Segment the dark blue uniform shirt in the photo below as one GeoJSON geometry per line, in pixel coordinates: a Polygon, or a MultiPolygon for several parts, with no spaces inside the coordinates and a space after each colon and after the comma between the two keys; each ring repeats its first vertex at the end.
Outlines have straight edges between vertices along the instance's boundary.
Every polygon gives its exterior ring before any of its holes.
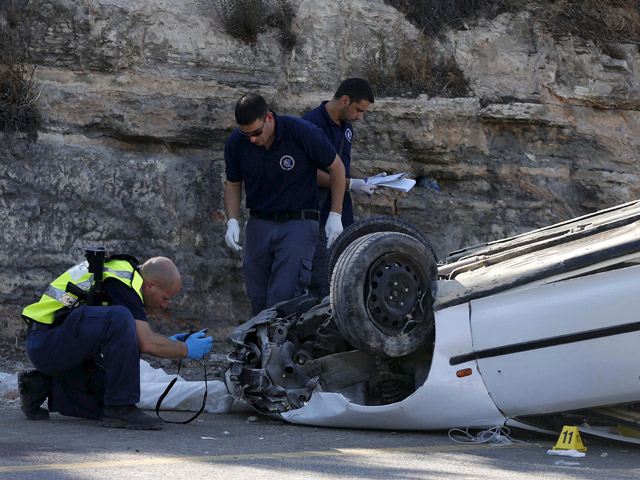
{"type": "Polygon", "coordinates": [[[286,115],[278,115],[274,113],[275,125],[275,137],[268,150],[263,146],[256,146],[236,129],[228,138],[225,147],[226,178],[231,182],[244,181],[247,208],[264,213],[274,213],[318,208],[317,168],[326,169],[334,162],[336,151],[321,130],[314,125],[298,118],[286,115]]]}
{"type": "MultiPolygon", "coordinates": [[[[344,164],[347,178],[350,178],[351,149],[353,134],[352,123],[345,123],[338,125],[330,116],[325,106],[328,101],[323,101],[319,106],[303,115],[302,118],[318,126],[324,132],[326,137],[330,140],[344,164]]],[[[353,223],[353,209],[350,194],[346,191],[343,203],[342,216],[343,226],[346,227],[353,223]]],[[[331,201],[330,195],[327,192],[325,201],[321,209],[321,225],[324,225],[330,211],[331,201]]],[[[329,189],[320,189],[323,190],[329,191],[329,189]]]]}
{"type": "Polygon", "coordinates": [[[129,287],[121,281],[114,278],[107,278],[103,284],[104,289],[111,300],[112,305],[120,305],[129,309],[135,320],[148,321],[145,309],[142,301],[139,296],[133,288],[129,287]]]}
{"type": "Polygon", "coordinates": [[[326,137],[330,140],[344,164],[346,172],[346,177],[350,178],[351,145],[353,134],[352,123],[345,123],[341,126],[336,123],[330,116],[325,106],[328,101],[323,101],[321,105],[303,115],[302,118],[318,126],[324,132],[326,137]]]}

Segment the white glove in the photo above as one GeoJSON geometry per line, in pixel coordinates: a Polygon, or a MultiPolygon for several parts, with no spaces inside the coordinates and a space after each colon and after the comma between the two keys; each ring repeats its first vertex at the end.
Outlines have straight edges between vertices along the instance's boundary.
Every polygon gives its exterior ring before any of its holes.
{"type": "Polygon", "coordinates": [[[341,214],[334,212],[330,212],[326,222],[325,228],[325,232],[327,237],[327,250],[333,242],[343,231],[343,227],[341,218],[341,214]]]}
{"type": "Polygon", "coordinates": [[[240,228],[237,219],[233,218],[228,220],[227,225],[227,230],[225,236],[225,241],[228,247],[236,251],[241,251],[242,247],[238,245],[239,238],[240,232],[240,228]]]}
{"type": "Polygon", "coordinates": [[[354,179],[350,179],[349,190],[354,192],[363,193],[370,195],[374,192],[377,187],[374,185],[367,183],[367,179],[354,179]]]}

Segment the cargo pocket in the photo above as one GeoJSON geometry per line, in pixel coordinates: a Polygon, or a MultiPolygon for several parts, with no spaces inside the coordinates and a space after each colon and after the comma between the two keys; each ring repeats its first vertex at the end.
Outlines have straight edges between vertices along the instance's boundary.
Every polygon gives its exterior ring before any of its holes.
{"type": "Polygon", "coordinates": [[[301,261],[301,266],[298,279],[298,283],[296,287],[295,296],[299,296],[308,293],[308,287],[311,281],[312,269],[312,261],[303,259],[301,261]]]}

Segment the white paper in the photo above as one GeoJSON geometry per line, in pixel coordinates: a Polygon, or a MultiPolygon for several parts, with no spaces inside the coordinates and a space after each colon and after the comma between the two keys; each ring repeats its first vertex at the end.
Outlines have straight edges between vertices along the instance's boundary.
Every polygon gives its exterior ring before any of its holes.
{"type": "Polygon", "coordinates": [[[375,177],[367,179],[367,183],[370,183],[374,185],[387,187],[397,189],[402,191],[407,192],[412,189],[416,182],[416,181],[412,179],[406,178],[410,173],[406,172],[405,173],[395,174],[382,177],[375,177]]]}

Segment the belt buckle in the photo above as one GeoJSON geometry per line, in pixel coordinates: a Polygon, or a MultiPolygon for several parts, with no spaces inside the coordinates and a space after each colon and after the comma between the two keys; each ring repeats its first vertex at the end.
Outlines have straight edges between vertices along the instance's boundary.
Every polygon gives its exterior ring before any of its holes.
{"type": "Polygon", "coordinates": [[[275,214],[275,222],[278,223],[284,223],[288,221],[289,219],[288,212],[279,212],[275,214]]]}

